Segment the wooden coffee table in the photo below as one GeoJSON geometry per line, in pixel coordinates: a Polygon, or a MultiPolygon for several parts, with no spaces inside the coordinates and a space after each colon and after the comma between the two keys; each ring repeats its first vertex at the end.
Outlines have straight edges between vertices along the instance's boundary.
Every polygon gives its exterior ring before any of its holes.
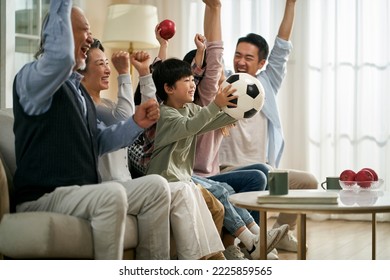
{"type": "MultiPolygon", "coordinates": [[[[265,192],[252,192],[238,193],[230,196],[229,199],[235,206],[260,212],[260,259],[267,259],[267,211],[289,213],[298,215],[297,226],[298,252],[297,259],[306,260],[306,215],[311,213],[334,214],[366,214],[368,213],[372,215],[372,259],[375,260],[376,256],[376,214],[390,212],[390,192],[378,190],[366,191],[332,190],[327,190],[339,193],[338,204],[261,204],[257,203],[257,198],[259,194],[265,192]]],[[[288,192],[294,192],[293,189],[288,192]]]]}

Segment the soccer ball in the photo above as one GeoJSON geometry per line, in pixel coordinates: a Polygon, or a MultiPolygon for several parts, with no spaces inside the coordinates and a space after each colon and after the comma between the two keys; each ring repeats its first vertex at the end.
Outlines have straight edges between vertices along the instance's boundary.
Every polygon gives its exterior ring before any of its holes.
{"type": "Polygon", "coordinates": [[[234,118],[238,120],[253,117],[256,113],[260,111],[264,104],[265,96],[264,88],[258,79],[246,73],[236,73],[229,76],[222,84],[222,88],[226,87],[227,85],[232,84],[233,88],[238,90],[232,94],[238,96],[238,98],[231,101],[233,103],[237,104],[237,107],[227,106],[223,107],[222,110],[229,115],[234,118]]]}

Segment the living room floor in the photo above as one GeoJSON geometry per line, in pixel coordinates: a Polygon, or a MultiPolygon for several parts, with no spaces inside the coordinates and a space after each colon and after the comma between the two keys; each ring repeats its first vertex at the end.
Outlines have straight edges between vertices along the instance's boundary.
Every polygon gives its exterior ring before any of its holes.
{"type": "MultiPolygon", "coordinates": [[[[309,248],[306,256],[308,260],[371,260],[371,221],[365,221],[333,220],[330,219],[321,221],[307,218],[306,233],[307,244],[309,248]]],[[[390,260],[390,222],[377,222],[376,233],[376,260],[390,260]]],[[[298,254],[279,250],[279,260],[296,260],[298,254]]],[[[276,218],[269,218],[267,224],[269,229],[274,223],[276,218]]]]}

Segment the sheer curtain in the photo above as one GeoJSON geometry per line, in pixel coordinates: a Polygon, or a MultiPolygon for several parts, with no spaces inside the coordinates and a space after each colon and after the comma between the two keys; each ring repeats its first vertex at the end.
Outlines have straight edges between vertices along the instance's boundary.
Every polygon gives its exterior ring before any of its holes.
{"type": "MultiPolygon", "coordinates": [[[[306,41],[307,59],[305,78],[306,84],[305,90],[307,98],[306,110],[308,115],[309,159],[309,165],[318,176],[323,179],[327,176],[337,175],[344,169],[358,170],[364,167],[370,167],[377,171],[380,177],[385,180],[385,189],[390,191],[389,179],[390,147],[389,143],[390,135],[390,98],[389,93],[390,79],[390,57],[389,53],[390,45],[390,26],[389,22],[390,4],[385,0],[372,1],[366,0],[347,0],[343,1],[308,1],[308,36],[306,41]]],[[[382,215],[385,219],[389,220],[389,215],[382,215]]]]}
{"type": "Polygon", "coordinates": [[[390,103],[389,88],[390,69],[389,65],[390,31],[389,19],[390,5],[386,0],[371,1],[367,0],[349,0],[345,1],[311,1],[308,7],[310,11],[308,22],[310,39],[306,41],[307,47],[307,71],[306,75],[308,100],[307,104],[309,135],[309,163],[321,177],[338,174],[344,169],[358,170],[364,167],[372,167],[386,183],[390,178],[388,172],[390,157],[390,114],[389,109],[390,103]]]}

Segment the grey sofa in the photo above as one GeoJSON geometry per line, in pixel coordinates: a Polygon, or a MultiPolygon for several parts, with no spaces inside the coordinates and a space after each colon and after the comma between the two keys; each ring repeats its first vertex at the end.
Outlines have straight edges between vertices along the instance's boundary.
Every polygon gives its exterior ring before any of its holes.
{"type": "MultiPolygon", "coordinates": [[[[34,212],[10,213],[9,196],[12,192],[12,177],[16,167],[14,151],[13,117],[12,109],[1,109],[0,112],[0,258],[23,259],[94,259],[92,235],[89,221],[62,214],[46,212],[34,212]]],[[[135,249],[138,239],[137,221],[136,216],[127,216],[124,246],[124,259],[134,259],[135,255],[135,249]]]]}

